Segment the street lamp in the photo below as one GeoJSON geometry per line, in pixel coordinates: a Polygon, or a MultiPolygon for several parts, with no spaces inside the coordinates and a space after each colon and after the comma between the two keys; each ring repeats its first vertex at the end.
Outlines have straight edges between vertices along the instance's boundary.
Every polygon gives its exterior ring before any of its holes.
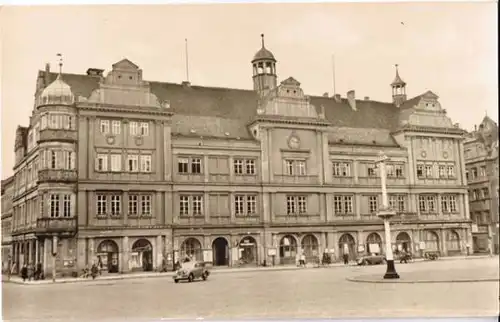
{"type": "Polygon", "coordinates": [[[379,209],[378,216],[383,219],[384,223],[386,254],[387,270],[384,276],[384,279],[398,279],[399,277],[396,271],[395,267],[393,254],[391,242],[391,236],[389,219],[396,214],[393,210],[389,208],[388,201],[386,185],[386,163],[389,159],[383,152],[379,152],[379,159],[376,163],[378,164],[380,172],[382,195],[382,204],[379,209]]]}

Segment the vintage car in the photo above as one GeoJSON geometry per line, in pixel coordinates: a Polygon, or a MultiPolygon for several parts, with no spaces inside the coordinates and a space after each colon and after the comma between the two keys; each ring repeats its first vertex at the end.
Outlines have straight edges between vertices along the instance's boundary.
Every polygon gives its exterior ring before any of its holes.
{"type": "Polygon", "coordinates": [[[373,255],[368,255],[362,256],[357,259],[357,264],[360,265],[373,265],[382,264],[386,262],[385,256],[383,255],[375,255],[371,254],[373,255]]]}
{"type": "Polygon", "coordinates": [[[189,261],[182,264],[180,268],[178,269],[173,277],[175,283],[177,283],[181,280],[186,280],[191,283],[194,279],[200,278],[206,280],[210,274],[209,270],[206,268],[205,263],[193,261],[189,261]]]}

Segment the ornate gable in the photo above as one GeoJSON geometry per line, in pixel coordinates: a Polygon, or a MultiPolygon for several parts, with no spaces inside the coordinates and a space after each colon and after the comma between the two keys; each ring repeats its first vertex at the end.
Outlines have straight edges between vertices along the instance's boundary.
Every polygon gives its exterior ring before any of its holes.
{"type": "Polygon", "coordinates": [[[259,103],[258,114],[263,115],[269,115],[286,117],[305,118],[317,118],[319,117],[315,107],[310,102],[309,97],[305,95],[298,81],[292,77],[290,77],[281,82],[281,83],[278,87],[267,94],[259,103]]]}
{"type": "Polygon", "coordinates": [[[439,98],[436,94],[431,91],[427,91],[427,92],[423,94],[420,96],[420,100],[416,106],[417,109],[421,109],[431,111],[441,111],[442,109],[440,103],[438,102],[438,98],[439,98]]]}

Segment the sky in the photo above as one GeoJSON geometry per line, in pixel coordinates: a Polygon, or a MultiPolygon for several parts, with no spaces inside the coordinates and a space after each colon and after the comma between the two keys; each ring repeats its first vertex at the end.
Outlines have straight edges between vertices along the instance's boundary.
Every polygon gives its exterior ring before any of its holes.
{"type": "Polygon", "coordinates": [[[498,123],[498,65],[497,4],[493,2],[476,3],[405,3],[253,4],[114,6],[25,6],[0,8],[0,41],[2,180],[13,173],[15,129],[19,125],[27,126],[32,112],[37,73],[49,62],[53,71],[57,70],[57,52],[64,56],[64,72],[84,74],[90,67],[110,70],[112,64],[124,58],[130,59],[142,69],[145,80],[181,83],[186,79],[185,60],[185,39],[188,39],[190,82],[195,85],[252,89],[251,59],[261,44],[260,34],[264,32],[266,46],[276,56],[279,81],[292,76],[299,81],[307,95],[321,95],[326,92],[333,93],[332,54],[335,58],[335,91],[343,96],[350,90],[355,90],[357,98],[369,97],[374,100],[391,101],[391,84],[395,74],[395,64],[399,65],[400,74],[407,84],[409,98],[431,90],[438,95],[441,104],[453,121],[469,131],[487,115],[498,123]]]}

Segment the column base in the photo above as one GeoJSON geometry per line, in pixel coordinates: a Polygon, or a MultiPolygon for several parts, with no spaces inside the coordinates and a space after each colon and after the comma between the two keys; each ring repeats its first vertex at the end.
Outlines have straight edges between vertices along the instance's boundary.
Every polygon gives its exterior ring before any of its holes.
{"type": "Polygon", "coordinates": [[[387,270],[384,276],[384,279],[399,279],[400,277],[397,273],[395,269],[394,260],[388,260],[387,263],[387,270]]]}

